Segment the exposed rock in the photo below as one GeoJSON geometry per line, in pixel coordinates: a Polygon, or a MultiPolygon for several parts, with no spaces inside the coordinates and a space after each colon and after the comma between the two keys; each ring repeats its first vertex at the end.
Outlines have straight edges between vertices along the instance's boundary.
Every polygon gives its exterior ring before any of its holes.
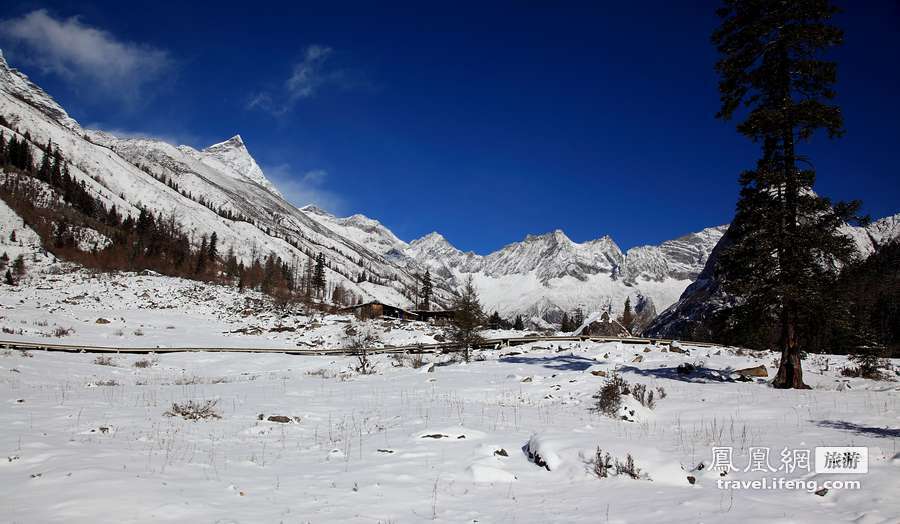
{"type": "Polygon", "coordinates": [[[602,370],[594,370],[590,372],[592,375],[600,377],[605,377],[607,376],[607,372],[602,370]]]}
{"type": "Polygon", "coordinates": [[[107,319],[100,317],[102,318],[98,318],[95,323],[98,324],[109,324],[110,322],[111,321],[107,319]]]}
{"type": "Polygon", "coordinates": [[[643,356],[641,355],[636,355],[632,361],[633,363],[637,363],[642,362],[643,358],[643,356]]]}
{"type": "Polygon", "coordinates": [[[676,370],[678,374],[687,375],[695,372],[696,370],[695,365],[688,363],[684,363],[677,366],[676,370]]]}
{"type": "Polygon", "coordinates": [[[737,370],[734,372],[744,377],[768,377],[768,373],[764,365],[758,365],[760,366],[746,368],[737,370]]]}

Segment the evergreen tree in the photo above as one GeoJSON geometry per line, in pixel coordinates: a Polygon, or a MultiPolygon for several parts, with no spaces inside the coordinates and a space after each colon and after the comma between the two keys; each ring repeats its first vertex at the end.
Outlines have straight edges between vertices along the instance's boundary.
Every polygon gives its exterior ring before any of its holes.
{"type": "Polygon", "coordinates": [[[26,273],[26,268],[24,260],[24,256],[21,254],[14,260],[12,268],[15,275],[21,277],[26,273]]]}
{"type": "Polygon", "coordinates": [[[303,279],[303,284],[304,296],[307,302],[311,301],[314,289],[314,271],[313,260],[311,256],[309,256],[306,262],[303,279]]]}
{"type": "Polygon", "coordinates": [[[458,297],[454,302],[454,317],[450,332],[450,338],[462,348],[465,361],[469,361],[471,348],[482,340],[478,330],[484,319],[484,314],[474,286],[473,276],[469,275],[466,280],[462,290],[458,297]]]}
{"type": "Polygon", "coordinates": [[[433,291],[433,289],[430,274],[430,272],[427,268],[422,280],[421,295],[421,308],[426,311],[430,310],[430,303],[433,291]]]}
{"type": "Polygon", "coordinates": [[[0,270],[5,269],[6,269],[7,266],[9,261],[9,257],[7,253],[3,252],[0,256],[0,270]]]}
{"type": "Polygon", "coordinates": [[[501,328],[502,319],[497,311],[494,311],[491,315],[488,320],[488,325],[490,329],[496,330],[501,328]]]}
{"type": "Polygon", "coordinates": [[[213,232],[210,237],[208,246],[207,251],[207,255],[210,261],[215,262],[218,256],[217,233],[213,232]]]}
{"type": "Polygon", "coordinates": [[[621,317],[621,323],[630,333],[634,322],[634,317],[630,301],[630,297],[626,297],[623,313],[621,317]]]}
{"type": "Polygon", "coordinates": [[[230,246],[226,255],[225,270],[226,275],[231,279],[235,277],[238,273],[238,262],[234,250],[233,246],[230,246]]]}
{"type": "Polygon", "coordinates": [[[773,385],[780,388],[806,388],[802,378],[800,340],[805,330],[814,330],[814,313],[821,310],[820,300],[827,285],[834,280],[837,266],[850,260],[854,251],[849,239],[841,235],[838,228],[854,217],[859,203],[833,203],[813,193],[815,175],[808,160],[797,153],[797,145],[810,139],[818,129],[825,130],[831,139],[844,133],[840,108],[829,103],[835,97],[836,63],[820,60],[821,53],[841,43],[844,33],[830,22],[837,9],[827,0],[727,0],[718,13],[723,22],[711,37],[721,57],[715,66],[720,78],[721,109],[716,116],[727,121],[741,108],[746,108],[746,118],[736,126],[738,131],[762,146],[762,156],[755,168],[740,175],[741,192],[734,221],[728,233],[730,246],[722,251],[718,271],[724,289],[738,298],[734,314],[736,324],[768,326],[777,331],[782,357],[773,385]],[[800,160],[806,168],[797,167],[800,160]]]}
{"type": "Polygon", "coordinates": [[[44,152],[40,166],[38,172],[38,177],[42,180],[46,182],[50,181],[51,170],[50,157],[52,150],[52,142],[48,142],[47,147],[44,152]]]}
{"type": "Polygon", "coordinates": [[[200,248],[197,253],[197,261],[195,269],[195,274],[201,275],[205,272],[206,266],[206,260],[208,248],[207,245],[207,239],[206,235],[202,235],[201,244],[200,248]]]}
{"type": "Polygon", "coordinates": [[[513,329],[518,331],[522,331],[525,329],[523,321],[521,315],[516,315],[515,320],[513,325],[513,329]]]}
{"type": "Polygon", "coordinates": [[[13,286],[15,285],[15,281],[10,270],[8,269],[7,269],[5,274],[4,283],[8,285],[13,286]]]}
{"type": "Polygon", "coordinates": [[[17,242],[17,238],[16,231],[14,230],[12,230],[9,237],[10,242],[17,242]]]}
{"type": "Polygon", "coordinates": [[[564,312],[561,320],[560,331],[565,332],[569,332],[573,330],[568,314],[564,312]]]}
{"type": "Polygon", "coordinates": [[[8,161],[5,135],[3,131],[0,131],[0,167],[7,165],[8,161]]]}
{"type": "Polygon", "coordinates": [[[327,282],[326,280],[325,267],[325,258],[323,253],[319,253],[316,258],[316,262],[313,276],[314,288],[316,297],[323,297],[327,282]]]}

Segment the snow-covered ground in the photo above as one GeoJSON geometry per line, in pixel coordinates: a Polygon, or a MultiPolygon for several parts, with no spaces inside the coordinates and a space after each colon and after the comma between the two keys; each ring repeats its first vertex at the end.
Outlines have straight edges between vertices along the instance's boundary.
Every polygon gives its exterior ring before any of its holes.
{"type": "Polygon", "coordinates": [[[353,359],[272,354],[191,353],[150,356],[118,355],[105,366],[94,361],[98,355],[8,351],[0,353],[0,504],[3,522],[420,522],[898,522],[900,480],[898,383],[839,377],[843,357],[809,357],[805,362],[810,391],[773,390],[762,378],[754,382],[723,382],[724,369],[763,365],[773,374],[771,353],[739,354],[727,348],[684,348],[688,354],[664,352],[662,347],[586,343],[538,344],[478,353],[470,364],[452,362],[448,355],[426,356],[422,368],[386,355],[374,356],[376,374],[359,375],[353,359]],[[732,446],[734,465],[742,470],[749,464],[750,446],[771,448],[770,465],[778,468],[781,450],[848,445],[869,447],[868,474],[822,475],[732,471],[725,479],[746,480],[777,476],[811,481],[860,480],[861,490],[831,489],[824,497],[802,490],[719,490],[712,467],[712,446],[732,446]],[[606,380],[598,374],[618,368],[624,380],[666,390],[652,411],[626,399],[627,422],[591,412],[592,397],[606,380]],[[596,478],[589,463],[597,447],[622,460],[630,453],[643,478],[596,478]],[[173,403],[214,400],[220,418],[195,421],[165,415],[173,403]],[[678,363],[704,364],[700,370],[684,376],[674,371],[678,363]],[[530,461],[527,452],[538,453],[550,470],[530,461]],[[133,366],[147,359],[150,367],[133,366]]]}
{"type": "Polygon", "coordinates": [[[234,286],[215,285],[149,273],[94,273],[57,263],[48,269],[52,272],[29,278],[16,287],[4,287],[0,300],[0,340],[69,344],[74,341],[79,344],[118,347],[176,347],[333,348],[347,347],[347,327],[372,334],[376,339],[375,346],[388,345],[400,346],[421,343],[434,343],[441,330],[420,322],[402,322],[388,319],[361,323],[346,316],[303,313],[302,308],[278,309],[269,298],[255,292],[240,293],[234,286]]]}

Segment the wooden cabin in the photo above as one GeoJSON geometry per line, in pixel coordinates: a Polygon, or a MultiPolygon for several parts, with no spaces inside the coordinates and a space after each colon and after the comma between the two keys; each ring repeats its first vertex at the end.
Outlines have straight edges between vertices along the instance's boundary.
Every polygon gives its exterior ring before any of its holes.
{"type": "Polygon", "coordinates": [[[574,333],[577,335],[588,336],[630,337],[631,334],[617,319],[613,318],[605,311],[599,317],[589,321],[574,333]]]}
{"type": "Polygon", "coordinates": [[[386,317],[404,320],[418,320],[419,318],[417,314],[399,307],[381,303],[379,300],[342,308],[337,311],[340,313],[353,314],[358,318],[362,320],[386,317]]]}

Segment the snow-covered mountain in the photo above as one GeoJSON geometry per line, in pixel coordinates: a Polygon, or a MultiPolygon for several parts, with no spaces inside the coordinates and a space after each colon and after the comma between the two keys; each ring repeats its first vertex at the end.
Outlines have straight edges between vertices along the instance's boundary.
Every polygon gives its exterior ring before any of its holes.
{"type": "MultiPolygon", "coordinates": [[[[159,140],[136,138],[119,138],[105,132],[85,130],[45,92],[20,72],[8,66],[0,51],[0,113],[9,124],[9,128],[0,128],[7,136],[29,134],[33,144],[54,143],[68,162],[71,175],[83,183],[88,191],[108,207],[115,205],[120,214],[136,216],[143,207],[176,221],[193,234],[198,243],[201,236],[216,232],[222,253],[231,247],[239,259],[247,261],[273,253],[289,263],[303,264],[310,253],[323,253],[328,264],[327,274],[330,284],[340,283],[358,297],[410,306],[409,290],[416,288],[416,278],[405,260],[401,265],[387,258],[383,249],[373,249],[324,225],[284,200],[253,159],[239,135],[200,151],[187,146],[175,146],[159,140]],[[357,282],[359,274],[370,276],[369,281],[357,282]],[[229,214],[249,221],[226,219],[229,214]]],[[[436,303],[446,302],[451,294],[442,287],[437,289],[436,303]]]]}
{"type": "Polygon", "coordinates": [[[634,307],[640,305],[646,315],[672,304],[703,268],[710,253],[727,227],[713,227],[653,246],[635,247],[624,253],[609,235],[583,243],[572,242],[561,229],[541,235],[528,235],[523,241],[510,244],[486,256],[459,250],[438,233],[434,232],[408,243],[400,239],[381,223],[361,215],[339,218],[313,206],[301,208],[309,217],[339,234],[356,242],[417,273],[429,268],[437,285],[457,289],[468,274],[472,275],[485,308],[508,317],[517,314],[556,322],[566,313],[580,307],[586,312],[610,309],[616,313],[623,308],[626,297],[631,297],[634,307]]]}
{"type": "Polygon", "coordinates": [[[701,271],[709,254],[725,230],[725,225],[707,229],[653,246],[634,247],[625,252],[608,236],[582,243],[573,242],[560,230],[541,235],[532,235],[486,256],[461,252],[438,233],[432,233],[410,243],[405,253],[411,258],[431,268],[432,272],[452,281],[459,282],[468,275],[472,275],[486,308],[505,315],[520,314],[539,317],[553,321],[579,307],[587,312],[610,308],[614,313],[622,310],[626,297],[631,297],[633,304],[664,308],[671,304],[701,271]]]}
{"type": "MultiPolygon", "coordinates": [[[[715,275],[715,267],[718,254],[729,245],[727,233],[711,253],[705,266],[694,283],[687,287],[676,303],[671,305],[652,321],[646,330],[647,336],[701,340],[710,338],[708,323],[715,314],[730,303],[729,297],[723,292],[715,275]]],[[[860,256],[864,259],[870,256],[886,243],[896,241],[900,236],[900,213],[873,222],[864,227],[845,225],[844,234],[852,238],[856,244],[860,256]]]]}

